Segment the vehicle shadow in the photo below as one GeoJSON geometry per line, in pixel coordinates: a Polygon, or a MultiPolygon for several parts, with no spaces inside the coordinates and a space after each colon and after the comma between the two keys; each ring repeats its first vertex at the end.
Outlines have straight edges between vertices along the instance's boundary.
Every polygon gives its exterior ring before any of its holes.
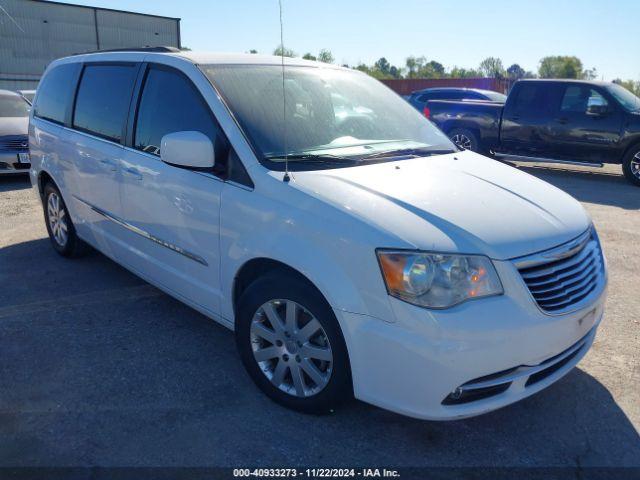
{"type": "MultiPolygon", "coordinates": [[[[547,389],[519,403],[476,418],[449,422],[418,421],[356,401],[348,402],[331,415],[317,416],[296,413],[272,403],[255,387],[243,369],[230,331],[145,283],[99,253],[68,261],[54,253],[46,238],[5,247],[0,250],[0,349],[3,353],[0,385],[12,385],[0,395],[0,466],[233,466],[245,465],[278,466],[300,465],[421,467],[426,466],[566,467],[580,470],[593,466],[640,466],[640,438],[634,426],[605,386],[579,367],[547,389]]],[[[594,348],[588,355],[603,355],[594,348]]]]}
{"type": "Polygon", "coordinates": [[[11,191],[26,189],[31,187],[30,179],[28,174],[13,174],[4,176],[0,175],[0,192],[11,191]]]}
{"type": "Polygon", "coordinates": [[[629,183],[620,172],[614,172],[595,168],[591,169],[556,166],[521,164],[515,164],[511,162],[505,162],[512,166],[537,177],[565,191],[582,202],[616,206],[620,208],[633,210],[640,209],[640,188],[629,183]]]}

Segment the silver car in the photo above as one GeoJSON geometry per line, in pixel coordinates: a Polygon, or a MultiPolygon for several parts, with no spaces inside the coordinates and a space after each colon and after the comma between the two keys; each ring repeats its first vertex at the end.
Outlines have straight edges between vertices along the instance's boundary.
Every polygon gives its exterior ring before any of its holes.
{"type": "Polygon", "coordinates": [[[0,90],[0,175],[23,173],[28,173],[30,166],[30,161],[28,143],[28,125],[30,106],[28,102],[19,94],[8,90],[0,90]]]}

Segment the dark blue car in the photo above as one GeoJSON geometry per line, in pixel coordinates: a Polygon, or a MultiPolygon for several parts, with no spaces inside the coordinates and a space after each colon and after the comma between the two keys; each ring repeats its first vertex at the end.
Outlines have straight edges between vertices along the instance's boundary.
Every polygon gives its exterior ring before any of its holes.
{"type": "Polygon", "coordinates": [[[429,88],[413,92],[408,99],[408,102],[421,112],[423,112],[427,102],[431,100],[451,100],[462,101],[466,100],[477,101],[485,101],[505,103],[507,96],[496,91],[468,88],[442,87],[440,88],[429,88]]]}

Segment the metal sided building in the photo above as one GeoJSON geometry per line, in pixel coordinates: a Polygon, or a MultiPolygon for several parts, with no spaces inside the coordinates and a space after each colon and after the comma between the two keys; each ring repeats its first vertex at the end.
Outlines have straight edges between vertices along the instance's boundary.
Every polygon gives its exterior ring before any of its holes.
{"type": "Polygon", "coordinates": [[[180,48],[180,19],[104,8],[83,6],[44,0],[0,0],[0,89],[35,89],[47,65],[54,59],[77,53],[107,49],[154,46],[171,46],[180,48]]]}

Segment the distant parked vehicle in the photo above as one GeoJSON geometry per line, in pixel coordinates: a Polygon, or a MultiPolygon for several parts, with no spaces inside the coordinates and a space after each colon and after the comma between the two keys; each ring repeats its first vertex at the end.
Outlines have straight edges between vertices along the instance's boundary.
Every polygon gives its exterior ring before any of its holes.
{"type": "Polygon", "coordinates": [[[524,161],[564,163],[601,167],[605,163],[621,163],[624,175],[634,185],[640,186],[640,99],[621,86],[613,83],[576,80],[522,80],[515,83],[504,105],[486,102],[428,101],[429,118],[447,134],[459,147],[485,153],[492,152],[498,157],[524,161]]]}
{"type": "Polygon", "coordinates": [[[36,90],[18,90],[18,93],[30,104],[32,104],[35,96],[36,90]]]}
{"type": "Polygon", "coordinates": [[[0,175],[26,173],[29,171],[30,165],[28,143],[28,125],[30,106],[28,102],[19,94],[8,90],[0,90],[0,175]]]}
{"type": "Polygon", "coordinates": [[[413,92],[408,99],[410,104],[423,113],[427,103],[432,100],[483,101],[505,103],[507,96],[501,93],[489,90],[467,88],[444,87],[440,88],[429,88],[413,92]]]}

